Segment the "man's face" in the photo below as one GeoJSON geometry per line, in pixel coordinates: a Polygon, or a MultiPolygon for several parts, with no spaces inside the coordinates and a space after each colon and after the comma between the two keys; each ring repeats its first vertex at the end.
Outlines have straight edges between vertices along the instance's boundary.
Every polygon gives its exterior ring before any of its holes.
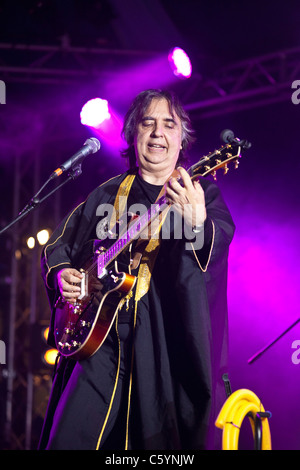
{"type": "Polygon", "coordinates": [[[167,173],[171,174],[175,167],[181,147],[182,139],[182,126],[179,118],[175,113],[173,117],[170,112],[167,100],[163,99],[153,99],[141,121],[138,126],[134,144],[140,170],[152,173],[167,173]]]}

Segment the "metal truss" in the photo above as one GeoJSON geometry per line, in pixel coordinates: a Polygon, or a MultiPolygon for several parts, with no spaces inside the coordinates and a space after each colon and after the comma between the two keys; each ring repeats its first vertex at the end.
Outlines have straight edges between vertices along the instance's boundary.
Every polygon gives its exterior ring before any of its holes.
{"type": "Polygon", "coordinates": [[[95,79],[102,80],[107,80],[116,74],[118,70],[131,65],[135,65],[139,62],[155,56],[156,53],[147,51],[114,49],[79,47],[71,47],[67,41],[60,46],[18,44],[4,43],[0,43],[0,75],[5,81],[50,84],[67,84],[86,79],[91,80],[95,79]]]}
{"type": "MultiPolygon", "coordinates": [[[[294,48],[252,58],[227,66],[222,67],[206,78],[197,73],[188,81],[184,81],[179,87],[186,109],[199,118],[204,118],[279,102],[290,98],[292,81],[300,77],[300,48],[294,48]]],[[[68,43],[64,43],[60,46],[52,46],[0,43],[0,76],[7,82],[20,82],[48,84],[66,84],[86,80],[106,81],[132,65],[142,64],[147,59],[156,57],[158,52],[149,51],[75,47],[71,47],[68,43]]]]}
{"type": "MultiPolygon", "coordinates": [[[[41,365],[38,369],[33,366],[33,362],[39,359],[43,346],[42,337],[34,336],[35,326],[50,315],[40,273],[40,248],[37,244],[33,250],[29,250],[26,244],[27,237],[38,232],[43,216],[42,210],[37,210],[14,225],[1,235],[1,245],[7,249],[8,255],[2,272],[6,271],[1,282],[6,282],[6,288],[9,293],[6,308],[6,335],[4,339],[6,344],[6,365],[1,365],[0,385],[5,397],[5,407],[3,403],[3,428],[2,445],[4,449],[15,450],[34,449],[37,445],[50,391],[52,370],[41,365]]],[[[7,145],[1,140],[2,147],[10,160],[13,177],[12,184],[7,186],[5,198],[13,200],[11,220],[15,218],[24,205],[37,191],[40,186],[41,160],[41,154],[43,146],[39,147],[34,139],[30,145],[24,146],[22,130],[10,127],[3,115],[0,124],[6,137],[7,145]]],[[[54,198],[53,211],[56,212],[59,201],[54,198]]]]}
{"type": "MultiPolygon", "coordinates": [[[[26,250],[25,236],[37,227],[38,219],[38,212],[36,212],[31,220],[27,219],[16,225],[0,238],[11,248],[10,285],[9,320],[7,342],[7,363],[3,371],[1,380],[6,382],[6,398],[4,443],[5,449],[31,449],[31,434],[34,388],[33,389],[34,379],[30,366],[30,326],[36,321],[37,277],[37,251],[26,250]]],[[[11,149],[11,154],[14,161],[13,204],[13,212],[16,216],[20,208],[20,200],[23,193],[30,190],[24,182],[28,180],[26,172],[22,166],[22,154],[11,149]]],[[[27,170],[31,171],[35,164],[29,157],[27,170]]]]}
{"type": "Polygon", "coordinates": [[[187,104],[186,108],[189,112],[193,112],[198,118],[206,118],[223,114],[272,104],[291,99],[292,91],[291,89],[293,81],[300,78],[300,48],[295,48],[245,60],[235,64],[221,68],[213,76],[206,79],[199,78],[192,89],[186,97],[187,104]]]}

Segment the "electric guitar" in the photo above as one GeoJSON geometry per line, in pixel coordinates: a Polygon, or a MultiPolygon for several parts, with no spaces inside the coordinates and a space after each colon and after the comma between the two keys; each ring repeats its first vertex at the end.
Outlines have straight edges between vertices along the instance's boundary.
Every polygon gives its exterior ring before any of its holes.
{"type": "MultiPolygon", "coordinates": [[[[132,219],[130,225],[125,224],[125,229],[116,241],[112,240],[108,249],[101,240],[97,240],[93,255],[83,264],[79,268],[83,276],[80,285],[80,294],[75,303],[71,303],[60,297],[55,306],[55,312],[54,333],[56,346],[61,355],[80,360],[91,356],[100,348],[109,332],[119,308],[131,292],[136,282],[136,277],[125,272],[118,272],[117,257],[126,250],[134,240],[140,239],[145,230],[149,225],[169,204],[166,197],[162,195],[143,215],[132,219]]],[[[232,161],[237,169],[241,156],[241,150],[247,148],[247,142],[234,139],[234,141],[203,157],[187,170],[192,180],[197,177],[211,175],[215,178],[217,170],[223,168],[226,175],[229,165],[232,161]]],[[[179,171],[175,170],[172,176],[180,179],[179,171]]]]}

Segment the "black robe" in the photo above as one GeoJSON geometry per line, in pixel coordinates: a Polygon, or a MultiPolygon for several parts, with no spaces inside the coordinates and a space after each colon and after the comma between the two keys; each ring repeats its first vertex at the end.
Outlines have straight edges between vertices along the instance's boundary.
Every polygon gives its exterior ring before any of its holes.
{"type": "MultiPolygon", "coordinates": [[[[131,382],[124,378],[121,392],[117,386],[116,376],[121,374],[118,361],[120,345],[118,331],[123,325],[115,324],[102,347],[92,356],[79,362],[63,358],[57,368],[40,443],[40,449],[46,449],[50,431],[52,444],[48,448],[99,449],[109,425],[113,402],[112,398],[118,400],[118,393],[126,397],[126,411],[122,421],[127,423],[128,433],[119,427],[117,449],[164,449],[220,449],[220,431],[215,428],[214,422],[226,398],[222,375],[227,372],[227,271],[228,251],[234,232],[234,225],[230,214],[217,186],[202,177],[200,181],[205,193],[207,216],[203,248],[197,250],[187,249],[187,241],[183,239],[162,240],[151,277],[149,291],[138,301],[136,323],[130,345],[132,364],[123,364],[131,374],[131,382]],[[54,440],[56,435],[65,436],[65,439],[54,440]]],[[[114,203],[117,191],[128,172],[110,180],[94,190],[86,200],[67,216],[53,234],[42,255],[42,269],[50,304],[52,309],[58,295],[54,273],[65,267],[73,266],[75,259],[87,240],[96,238],[95,229],[100,218],[96,216],[96,208],[101,204],[114,203]]],[[[50,324],[49,344],[54,345],[54,308],[50,324]]]]}

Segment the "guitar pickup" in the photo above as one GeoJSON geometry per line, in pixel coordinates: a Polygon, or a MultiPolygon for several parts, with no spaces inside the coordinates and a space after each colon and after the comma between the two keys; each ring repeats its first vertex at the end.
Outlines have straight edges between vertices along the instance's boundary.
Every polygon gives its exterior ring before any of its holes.
{"type": "Polygon", "coordinates": [[[88,295],[88,276],[82,269],[81,272],[83,276],[80,282],[80,287],[81,291],[79,296],[77,300],[81,300],[88,295]]]}
{"type": "Polygon", "coordinates": [[[98,264],[98,271],[97,275],[98,279],[101,279],[105,277],[108,273],[109,272],[105,269],[107,268],[100,267],[98,264]]]}
{"type": "Polygon", "coordinates": [[[104,266],[105,263],[103,253],[101,253],[98,255],[97,262],[97,275],[98,279],[101,279],[105,277],[108,273],[107,269],[104,266]]]}

